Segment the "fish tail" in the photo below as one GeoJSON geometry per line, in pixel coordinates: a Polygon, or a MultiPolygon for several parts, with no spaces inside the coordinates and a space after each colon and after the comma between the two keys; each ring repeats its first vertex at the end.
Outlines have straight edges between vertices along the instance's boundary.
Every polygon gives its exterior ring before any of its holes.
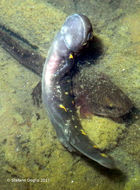
{"type": "Polygon", "coordinates": [[[78,151],[87,157],[105,167],[110,169],[114,169],[116,168],[114,160],[109,156],[102,152],[101,151],[96,145],[92,143],[86,134],[83,130],[84,129],[80,129],[80,131],[79,131],[76,129],[72,131],[71,139],[70,140],[70,144],[78,151]]]}

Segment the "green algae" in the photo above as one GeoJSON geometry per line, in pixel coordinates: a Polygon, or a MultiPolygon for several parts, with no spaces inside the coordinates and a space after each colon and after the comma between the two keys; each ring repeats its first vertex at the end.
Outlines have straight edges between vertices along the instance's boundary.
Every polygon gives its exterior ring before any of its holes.
{"type": "Polygon", "coordinates": [[[136,161],[137,159],[137,162],[140,162],[140,140],[139,136],[140,126],[140,121],[139,119],[127,129],[127,134],[128,134],[126,138],[124,144],[122,141],[122,147],[126,150],[127,150],[128,153],[135,158],[136,161]]]}
{"type": "Polygon", "coordinates": [[[35,44],[40,47],[40,48],[42,52],[46,57],[46,51],[42,51],[49,48],[50,44],[54,37],[54,36],[63,23],[66,16],[64,13],[53,7],[49,4],[45,3],[47,4],[41,3],[43,2],[38,3],[32,0],[31,2],[30,0],[24,1],[16,1],[12,0],[10,1],[6,0],[2,0],[0,3],[0,9],[2,10],[1,15],[3,15],[0,20],[1,23],[5,23],[3,24],[6,25],[10,28],[10,27],[16,32],[21,34],[21,36],[28,40],[33,44],[35,44]],[[9,7],[9,11],[7,11],[8,6],[9,7]]]}
{"type": "Polygon", "coordinates": [[[99,60],[97,60],[101,63],[99,64],[95,67],[95,70],[99,72],[103,72],[110,76],[113,82],[123,90],[130,98],[139,109],[140,102],[139,95],[140,94],[139,87],[140,63],[139,65],[139,46],[140,46],[138,33],[139,29],[139,24],[137,20],[138,17],[140,17],[139,12],[135,13],[137,14],[133,14],[119,20],[118,22],[117,32],[115,32],[115,36],[108,38],[105,33],[101,32],[101,36],[99,37],[103,39],[103,44],[109,48],[104,51],[106,51],[105,56],[99,60]]]}
{"type": "Polygon", "coordinates": [[[115,147],[117,145],[118,139],[123,137],[125,128],[125,126],[124,124],[120,124],[115,122],[110,119],[98,117],[96,116],[91,117],[93,118],[86,120],[88,119],[83,119],[82,118],[81,123],[84,129],[89,137],[99,148],[103,150],[107,149],[111,149],[115,147]]]}
{"type": "MultiPolygon", "coordinates": [[[[89,128],[84,125],[89,135],[102,149],[107,149],[114,148],[113,156],[125,165],[124,173],[127,175],[127,180],[119,175],[107,171],[100,167],[94,162],[90,164],[76,155],[71,154],[65,150],[56,137],[55,132],[46,114],[42,108],[37,108],[32,104],[31,95],[32,89],[37,83],[39,78],[22,67],[13,59],[0,48],[0,95],[0,128],[1,132],[0,137],[0,167],[1,171],[0,178],[0,188],[13,190],[22,189],[32,189],[36,190],[41,189],[62,189],[73,190],[78,189],[83,190],[87,189],[92,190],[102,190],[106,189],[111,190],[135,190],[140,188],[139,180],[140,178],[139,164],[139,140],[140,135],[139,128],[140,124],[138,120],[128,127],[123,124],[117,124],[109,119],[101,118],[95,116],[90,122],[89,128]],[[39,179],[40,182],[23,182],[21,183],[7,182],[7,178],[39,179]],[[92,128],[97,131],[93,132],[92,128]],[[121,141],[118,143],[118,138],[121,141]]],[[[99,19],[98,8],[96,16],[88,9],[88,15],[91,19],[92,23],[96,22],[96,26],[95,33],[102,41],[104,45],[105,51],[104,55],[98,60],[99,64],[94,65],[94,69],[108,74],[113,82],[127,94],[138,108],[140,108],[139,89],[139,73],[140,69],[139,58],[139,24],[138,20],[139,16],[139,12],[129,15],[112,22],[104,23],[104,18],[99,19]]],[[[0,3],[0,17],[1,22],[22,35],[32,43],[38,45],[42,54],[46,55],[49,46],[56,32],[61,26],[65,19],[66,14],[49,4],[41,2],[37,3],[34,1],[2,0],[0,3]]],[[[120,15],[123,11],[119,8],[116,13],[120,15]]],[[[115,14],[113,10],[112,15],[115,14]]]]}

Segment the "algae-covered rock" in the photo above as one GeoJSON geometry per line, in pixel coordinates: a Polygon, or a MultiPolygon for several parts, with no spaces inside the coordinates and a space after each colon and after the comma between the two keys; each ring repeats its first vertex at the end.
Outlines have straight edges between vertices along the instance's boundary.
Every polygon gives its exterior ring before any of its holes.
{"type": "Polygon", "coordinates": [[[140,161],[140,137],[139,139],[140,133],[140,119],[139,119],[129,127],[127,131],[127,135],[125,141],[126,142],[123,142],[122,146],[129,154],[130,155],[134,157],[136,161],[137,160],[139,163],[140,161]]]}
{"type": "Polygon", "coordinates": [[[117,145],[118,139],[123,137],[123,133],[125,129],[125,125],[124,124],[120,124],[115,122],[110,119],[98,117],[96,116],[94,116],[90,119],[83,119],[82,118],[81,123],[85,131],[88,135],[91,140],[101,149],[103,150],[105,149],[109,149],[113,148],[117,145]]]}

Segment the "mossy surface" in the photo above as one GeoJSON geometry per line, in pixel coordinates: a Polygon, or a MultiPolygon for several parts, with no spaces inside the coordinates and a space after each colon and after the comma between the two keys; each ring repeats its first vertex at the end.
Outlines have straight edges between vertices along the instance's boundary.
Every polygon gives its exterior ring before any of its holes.
{"type": "MultiPolygon", "coordinates": [[[[32,90],[40,79],[38,77],[23,67],[0,47],[0,137],[0,189],[6,189],[15,190],[19,189],[50,190],[54,189],[59,190],[73,190],[77,189],[82,190],[102,190],[106,189],[111,190],[135,190],[140,188],[139,180],[140,178],[139,157],[140,121],[138,112],[135,116],[133,123],[128,125],[118,124],[108,119],[94,116],[85,129],[89,135],[96,143],[101,148],[111,150],[111,154],[115,160],[119,161],[118,166],[122,171],[123,175],[114,171],[108,171],[97,164],[75,154],[69,153],[60,143],[46,113],[42,107],[38,108],[33,105],[31,94],[32,90]],[[19,179],[24,181],[13,181],[19,179]]],[[[140,42],[139,31],[140,27],[139,23],[140,13],[138,1],[134,1],[132,6],[132,1],[105,1],[104,3],[95,1],[77,1],[80,3],[74,5],[75,9],[71,10],[71,8],[65,7],[69,2],[64,1],[64,7],[59,8],[55,5],[42,1],[29,0],[25,1],[13,0],[1,0],[0,5],[0,22],[30,41],[30,43],[37,45],[41,54],[46,56],[49,47],[57,31],[61,26],[68,14],[76,11],[86,13],[90,18],[94,28],[94,33],[102,41],[104,52],[93,67],[97,71],[106,73],[116,85],[124,91],[134,103],[135,107],[140,108],[140,42]]],[[[84,126],[86,121],[82,121],[84,126]]]]}
{"type": "Polygon", "coordinates": [[[120,124],[115,122],[110,119],[98,117],[96,116],[91,117],[93,118],[87,119],[83,119],[82,118],[81,123],[84,129],[89,137],[98,147],[99,148],[103,150],[108,149],[114,148],[117,144],[119,138],[122,138],[124,133],[125,127],[125,125],[124,124],[120,124]]]}

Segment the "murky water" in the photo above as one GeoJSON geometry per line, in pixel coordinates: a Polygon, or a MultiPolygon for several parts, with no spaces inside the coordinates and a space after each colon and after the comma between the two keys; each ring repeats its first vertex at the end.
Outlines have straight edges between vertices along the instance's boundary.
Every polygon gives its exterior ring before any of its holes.
{"type": "MultiPolygon", "coordinates": [[[[33,73],[23,67],[2,48],[0,46],[0,139],[0,189],[7,189],[14,190],[19,189],[28,190],[32,189],[36,190],[53,189],[75,190],[76,189],[83,190],[87,189],[92,190],[135,190],[140,188],[140,119],[139,115],[140,103],[140,37],[139,33],[140,29],[140,0],[131,1],[109,0],[101,1],[91,0],[85,1],[81,0],[65,1],[67,0],[60,1],[56,0],[52,2],[44,0],[36,1],[1,0],[0,5],[0,24],[4,25],[39,48],[38,52],[45,56],[56,33],[60,28],[67,16],[75,12],[84,14],[88,16],[92,22],[94,34],[102,42],[103,52],[95,64],[91,65],[90,72],[87,67],[85,71],[87,75],[93,70],[98,72],[102,72],[109,76],[112,82],[118,86],[131,100],[137,109],[129,123],[125,124],[117,124],[111,120],[104,118],[94,117],[92,124],[99,128],[103,127],[104,131],[98,130],[98,137],[97,142],[103,145],[107,144],[105,148],[109,149],[108,153],[112,155],[118,162],[118,166],[122,172],[114,171],[110,171],[84,158],[74,154],[69,153],[60,143],[57,138],[54,130],[42,106],[38,108],[33,104],[31,94],[33,89],[40,79],[33,73]],[[104,133],[102,137],[100,133],[104,133]]],[[[89,131],[93,130],[90,125],[89,131]]]]}

